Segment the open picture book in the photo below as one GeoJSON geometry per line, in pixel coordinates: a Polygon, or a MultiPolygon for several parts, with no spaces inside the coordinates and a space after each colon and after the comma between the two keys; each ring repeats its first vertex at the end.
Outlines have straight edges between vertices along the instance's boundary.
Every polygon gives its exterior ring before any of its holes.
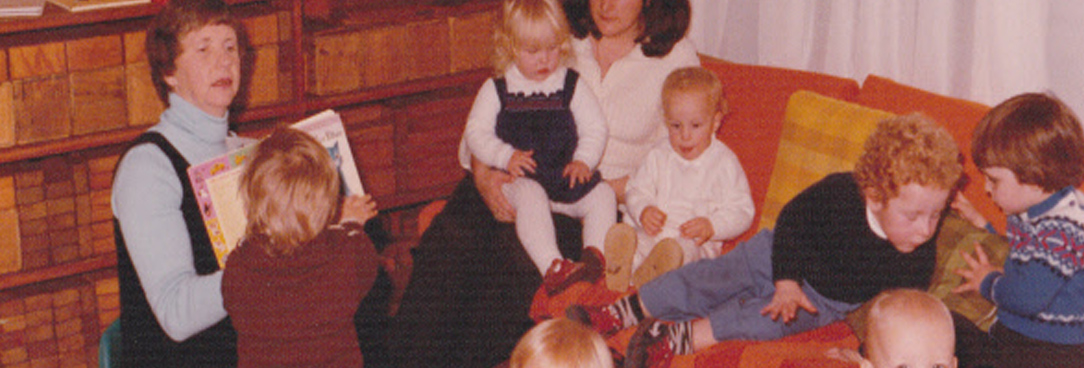
{"type": "MultiPolygon", "coordinates": [[[[223,155],[189,167],[188,174],[210,239],[220,267],[225,267],[228,254],[236,247],[244,235],[247,222],[242,201],[239,192],[240,177],[244,166],[260,141],[256,140],[251,143],[232,150],[223,155]]],[[[333,110],[326,110],[290,126],[307,133],[327,147],[329,153],[340,174],[344,196],[357,195],[365,195],[341,117],[333,110]]]]}

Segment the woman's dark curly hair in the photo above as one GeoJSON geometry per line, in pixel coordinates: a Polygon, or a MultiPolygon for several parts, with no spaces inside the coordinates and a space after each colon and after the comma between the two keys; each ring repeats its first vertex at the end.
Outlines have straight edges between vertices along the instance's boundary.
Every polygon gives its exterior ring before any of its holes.
{"type": "MultiPolygon", "coordinates": [[[[660,57],[669,54],[675,44],[685,36],[691,21],[691,6],[688,0],[644,0],[643,8],[640,15],[641,33],[636,39],[646,56],[653,57],[660,57]]],[[[581,39],[589,35],[600,39],[601,34],[591,16],[589,0],[564,0],[564,6],[573,34],[576,38],[581,39]]]]}

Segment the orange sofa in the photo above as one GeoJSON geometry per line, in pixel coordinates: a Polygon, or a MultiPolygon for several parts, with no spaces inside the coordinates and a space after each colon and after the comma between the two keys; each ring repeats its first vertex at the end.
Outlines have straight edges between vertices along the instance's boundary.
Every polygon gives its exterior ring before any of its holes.
{"type": "MultiPolygon", "coordinates": [[[[943,96],[900,84],[888,79],[871,75],[860,84],[854,80],[816,73],[780,68],[732,63],[702,55],[702,65],[720,76],[730,108],[717,136],[737,154],[747,175],[762,226],[755,225],[733,242],[731,246],[752,236],[763,226],[763,214],[780,147],[785,119],[792,95],[801,90],[883,113],[902,114],[918,112],[930,117],[947,128],[957,141],[965,158],[965,172],[970,180],[963,191],[998,229],[1004,229],[1004,217],[983,191],[980,173],[970,160],[970,132],[990,107],[969,101],[943,96]]],[[[858,339],[845,322],[839,322],[816,330],[774,341],[763,342],[727,341],[690,356],[679,356],[673,364],[677,367],[778,367],[849,366],[824,356],[824,351],[832,347],[858,348],[858,339]]],[[[611,292],[601,284],[579,284],[556,296],[549,297],[543,292],[537,293],[531,309],[531,317],[537,320],[563,315],[564,308],[573,303],[601,305],[616,300],[622,293],[611,292]]],[[[630,328],[609,339],[611,346],[617,351],[623,351],[632,332],[630,328]]],[[[444,204],[437,201],[424,210],[419,222],[423,227],[444,204]]]]}

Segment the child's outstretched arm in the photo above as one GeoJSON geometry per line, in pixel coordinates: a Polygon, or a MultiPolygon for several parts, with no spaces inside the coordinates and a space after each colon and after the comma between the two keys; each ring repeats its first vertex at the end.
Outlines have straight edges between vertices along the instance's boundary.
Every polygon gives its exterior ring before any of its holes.
{"type": "Polygon", "coordinates": [[[351,222],[355,222],[363,225],[378,214],[376,202],[372,199],[371,195],[359,196],[354,195],[344,198],[341,208],[340,223],[351,222]]]}
{"type": "Polygon", "coordinates": [[[953,289],[953,293],[963,293],[971,291],[979,291],[981,285],[984,279],[992,272],[1004,272],[1001,268],[991,264],[985,252],[980,244],[976,243],[975,248],[975,257],[961,251],[961,255],[969,267],[965,269],[957,269],[953,272],[961,277],[965,280],[962,284],[953,289]]]}
{"type": "Polygon", "coordinates": [[[951,204],[951,208],[957,211],[963,218],[967,220],[975,226],[982,229],[989,229],[989,222],[973,205],[963,194],[961,191],[954,198],[951,204]]]}

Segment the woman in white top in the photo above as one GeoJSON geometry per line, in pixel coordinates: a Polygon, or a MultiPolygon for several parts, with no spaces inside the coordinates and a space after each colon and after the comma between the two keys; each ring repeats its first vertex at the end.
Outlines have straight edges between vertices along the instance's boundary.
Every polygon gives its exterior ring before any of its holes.
{"type": "MultiPolygon", "coordinates": [[[[456,189],[444,210],[433,221],[415,250],[413,275],[397,317],[399,324],[393,331],[393,353],[401,367],[462,366],[492,366],[506,359],[517,341],[533,324],[527,314],[533,296],[542,281],[538,271],[518,242],[513,225],[514,210],[501,191],[501,186],[513,180],[510,175],[474,160],[466,149],[460,151],[460,162],[470,173],[456,189]]],[[[667,75],[674,69],[700,64],[694,48],[684,37],[690,20],[689,0],[565,0],[564,6],[573,34],[574,69],[580,72],[582,80],[597,96],[607,122],[608,138],[598,170],[622,203],[628,177],[639,165],[651,147],[665,137],[660,101],[661,87],[667,75]]],[[[555,216],[559,244],[567,258],[577,259],[581,244],[578,221],[564,216],[555,216]]]]}

